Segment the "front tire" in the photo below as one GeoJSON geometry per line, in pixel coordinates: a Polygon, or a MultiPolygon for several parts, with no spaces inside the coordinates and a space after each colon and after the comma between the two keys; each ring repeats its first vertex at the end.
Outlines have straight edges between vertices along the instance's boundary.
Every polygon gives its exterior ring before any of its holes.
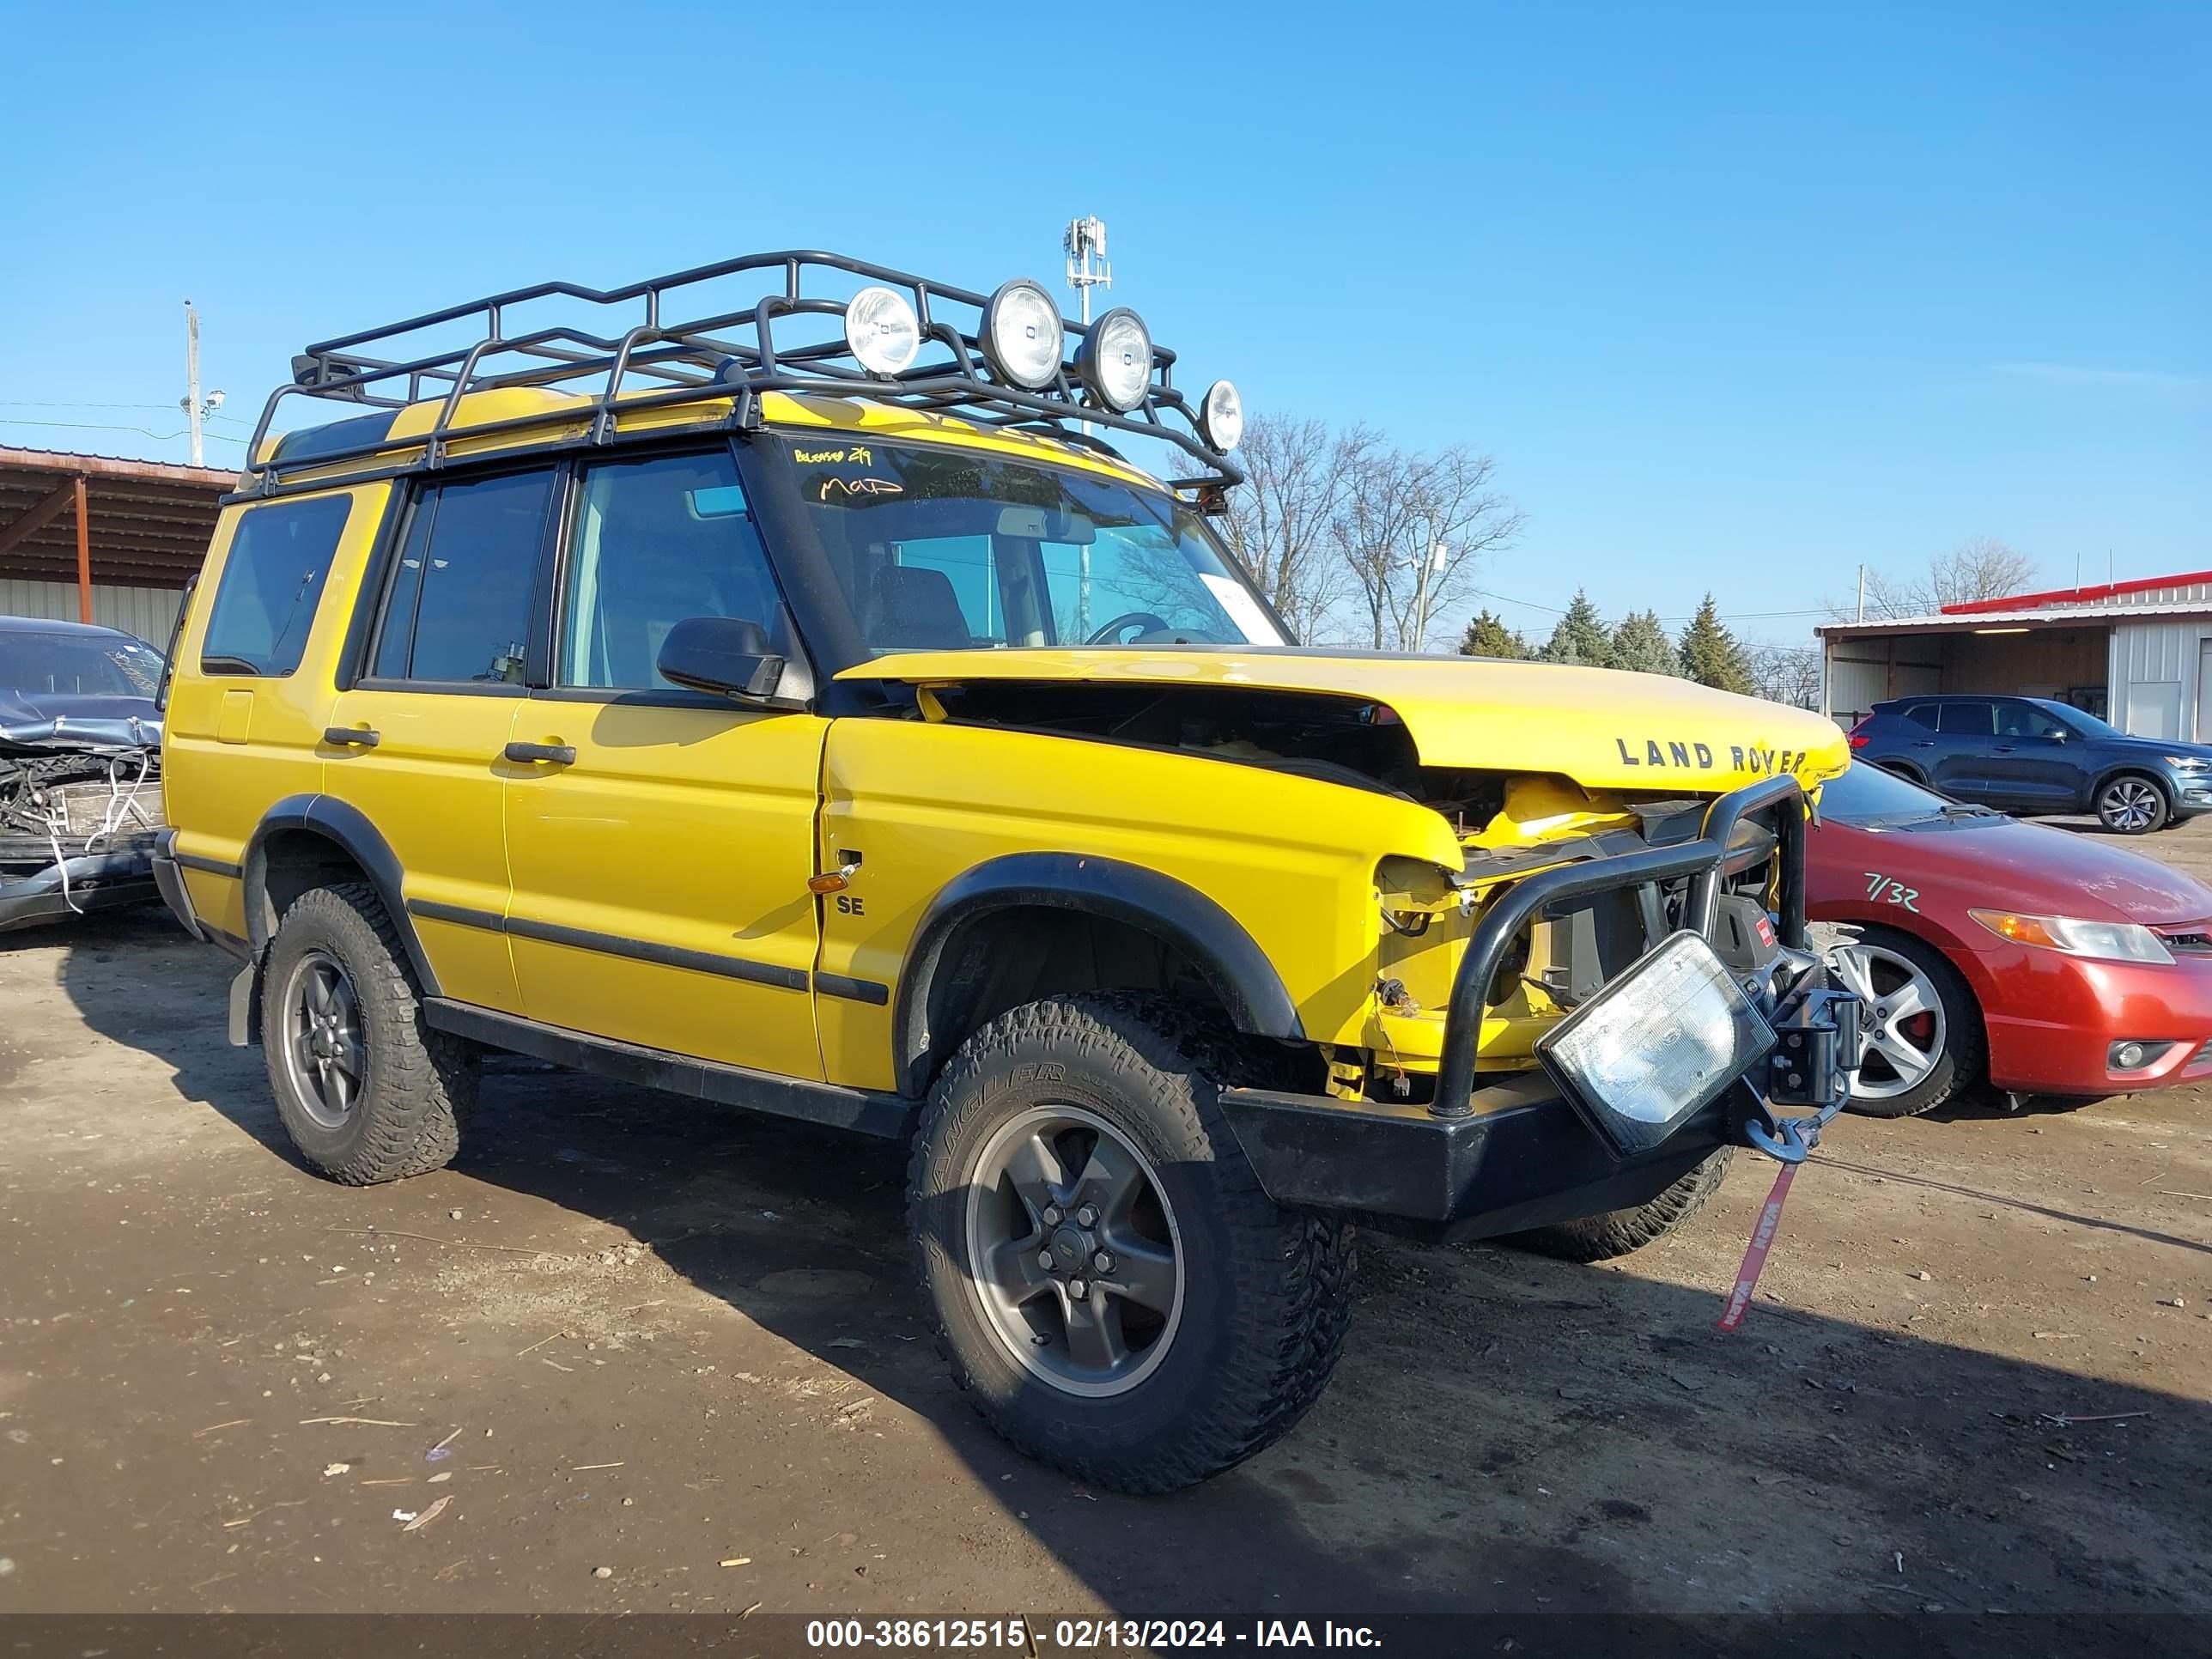
{"type": "Polygon", "coordinates": [[[2152,779],[2136,774],[2124,774],[2110,780],[2099,788],[2094,804],[2097,817],[2106,830],[2115,834],[2142,835],[2163,828],[2172,816],[2172,806],[2163,788],[2152,779]]]}
{"type": "Polygon", "coordinates": [[[1720,1186],[1731,1161],[1734,1147],[1722,1146],[1651,1200],[1640,1206],[1544,1226],[1503,1237],[1500,1243],[1560,1260],[1589,1264],[1628,1254],[1672,1233],[1701,1209],[1720,1186]]]}
{"type": "Polygon", "coordinates": [[[1867,927],[1860,938],[1829,951],[1830,966],[1841,984],[1861,998],[1869,1044],[1847,1107],[1859,1115],[1891,1118],[1920,1115],[1953,1098],[1980,1076],[1986,1043],[1978,1006],[1966,982],[1935,947],[1917,938],[1886,928],[1867,927]]]}
{"type": "Polygon", "coordinates": [[[1201,1481],[1253,1455],[1288,1430],[1319,1395],[1338,1358],[1350,1312],[1351,1239],[1343,1224],[1279,1210],[1261,1190],[1218,1103],[1218,1089],[1238,1066],[1232,1040],[1197,1025],[1162,998],[1090,995],[1036,1001],[1000,1016],[968,1039],[937,1081],[917,1137],[910,1170],[909,1215],[921,1272],[956,1379],[991,1426],[1021,1451],[1097,1486],[1132,1493],[1163,1493],[1201,1481]]]}
{"type": "Polygon", "coordinates": [[[420,994],[392,923],[375,890],[365,883],[349,883],[305,892],[285,911],[270,945],[262,975],[262,1032],[266,1066],[280,1119],[301,1155],[313,1167],[343,1183],[367,1185],[427,1172],[447,1164],[458,1150],[462,1117],[473,1102],[479,1070],[467,1045],[423,1024],[420,994]]]}

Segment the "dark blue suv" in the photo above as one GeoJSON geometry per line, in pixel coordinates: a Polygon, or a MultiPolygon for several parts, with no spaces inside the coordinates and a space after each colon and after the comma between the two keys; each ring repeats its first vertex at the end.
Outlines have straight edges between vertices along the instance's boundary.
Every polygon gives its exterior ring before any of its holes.
{"type": "Polygon", "coordinates": [[[2021,815],[2067,815],[2092,812],[2114,833],[2139,834],[2172,825],[2194,814],[2212,811],[2212,746],[2132,737],[2070,706],[2049,700],[2002,696],[1935,695],[1881,702],[1849,734],[1855,757],[1960,799],[2021,815]]]}

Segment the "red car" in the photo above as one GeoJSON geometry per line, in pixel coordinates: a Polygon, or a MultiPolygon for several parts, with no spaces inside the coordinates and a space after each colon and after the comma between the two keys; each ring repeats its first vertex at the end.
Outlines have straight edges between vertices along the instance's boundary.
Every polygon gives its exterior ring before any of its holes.
{"type": "Polygon", "coordinates": [[[1808,908],[1811,920],[1858,924],[1863,937],[1830,952],[1837,976],[1865,1000],[1869,1039],[1851,1105],[1868,1114],[1898,1117],[1927,1111],[1981,1079],[2012,1095],[2107,1096],[2212,1078],[2212,889],[2184,873],[2087,834],[2018,822],[1984,808],[1958,804],[1863,763],[1823,789],[1820,824],[1807,838],[1808,908]]]}

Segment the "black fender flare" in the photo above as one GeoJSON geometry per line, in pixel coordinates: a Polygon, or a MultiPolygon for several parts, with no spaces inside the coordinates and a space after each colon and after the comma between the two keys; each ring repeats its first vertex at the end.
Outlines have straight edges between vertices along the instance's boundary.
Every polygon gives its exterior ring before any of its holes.
{"type": "Polygon", "coordinates": [[[1239,921],[1211,897],[1158,872],[1118,860],[1066,853],[1030,852],[1003,855],[974,866],[945,885],[932,902],[909,945],[897,982],[892,1022],[894,1075],[902,1094],[919,1095],[925,1087],[933,1039],[927,1027],[930,995],[948,944],[963,926],[992,912],[1025,906],[1073,910],[1125,923],[1150,933],[1188,957],[1205,976],[1239,1031],[1288,1041],[1304,1041],[1304,1032],[1295,1006],[1272,962],[1239,921]]]}
{"type": "Polygon", "coordinates": [[[278,800],[264,816],[249,841],[241,863],[246,920],[254,962],[260,962],[275,923],[267,886],[268,843],[278,833],[303,830],[334,844],[362,870],[381,899],[426,997],[440,995],[438,981],[404,903],[402,865],[381,834],[356,806],[325,794],[299,794],[278,800]]]}

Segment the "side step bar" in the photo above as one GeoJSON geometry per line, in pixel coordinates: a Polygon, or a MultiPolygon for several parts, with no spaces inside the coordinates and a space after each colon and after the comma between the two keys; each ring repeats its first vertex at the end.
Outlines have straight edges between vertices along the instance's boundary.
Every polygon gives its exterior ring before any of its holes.
{"type": "Polygon", "coordinates": [[[425,1021],[435,1029],[478,1042],[617,1079],[720,1103],[890,1139],[899,1138],[909,1132],[922,1103],[892,1094],[796,1079],[690,1057],[552,1026],[445,998],[430,998],[423,1002],[425,1021]]]}

